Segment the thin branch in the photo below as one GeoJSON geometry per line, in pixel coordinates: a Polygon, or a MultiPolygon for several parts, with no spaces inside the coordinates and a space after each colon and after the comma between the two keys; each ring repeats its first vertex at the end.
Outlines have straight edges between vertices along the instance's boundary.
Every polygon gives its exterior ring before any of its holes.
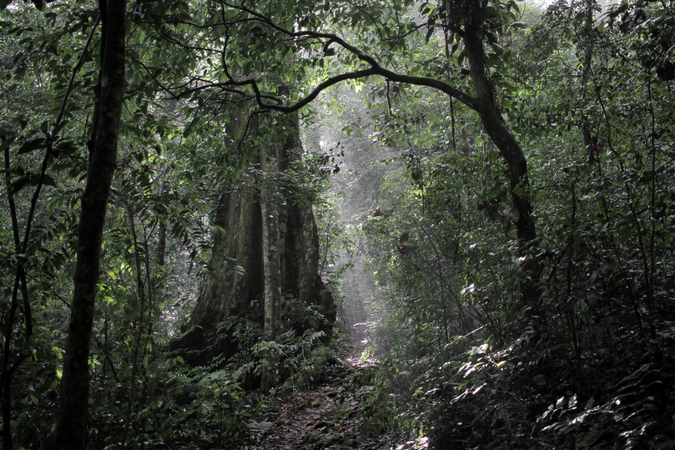
{"type": "Polygon", "coordinates": [[[58,132],[61,121],[65,112],[65,107],[74,82],[75,76],[85,62],[86,52],[100,21],[101,16],[99,15],[96,20],[79,58],[71,74],[71,77],[62,101],[61,107],[54,126],[52,134],[52,137],[55,138],[58,132]]]}

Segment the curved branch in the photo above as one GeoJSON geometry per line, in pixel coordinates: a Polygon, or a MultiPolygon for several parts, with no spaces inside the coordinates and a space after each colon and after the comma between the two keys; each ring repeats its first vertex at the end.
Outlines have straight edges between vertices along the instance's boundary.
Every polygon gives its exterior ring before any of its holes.
{"type": "Polygon", "coordinates": [[[307,31],[296,33],[303,36],[309,36],[317,38],[326,38],[334,42],[356,56],[362,61],[371,66],[374,74],[383,76],[393,81],[414,85],[431,87],[441,91],[465,104],[472,109],[477,110],[478,108],[477,99],[456,88],[453,87],[446,83],[436,79],[427,77],[422,77],[400,74],[384,68],[371,56],[364,53],[362,51],[348,43],[336,35],[327,33],[318,33],[307,31]]]}
{"type": "Polygon", "coordinates": [[[314,88],[311,93],[292,105],[287,106],[267,104],[262,101],[262,95],[255,80],[248,80],[243,84],[250,84],[255,92],[258,105],[262,108],[275,110],[287,113],[293,112],[298,110],[305,106],[315,99],[321,92],[334,85],[345,80],[365,78],[369,76],[376,75],[382,76],[391,81],[413,85],[430,87],[441,91],[448,95],[457,99],[470,108],[477,111],[478,107],[477,99],[441,81],[432,78],[404,75],[385,69],[378,65],[367,69],[345,73],[331,77],[314,88]]]}
{"type": "Polygon", "coordinates": [[[311,102],[323,91],[332,86],[346,80],[364,78],[373,75],[377,75],[377,72],[372,69],[369,69],[346,73],[331,77],[314,88],[311,93],[294,104],[286,106],[275,104],[267,104],[262,101],[262,95],[255,80],[247,80],[247,84],[250,84],[255,93],[256,99],[259,106],[264,109],[269,109],[287,113],[297,111],[311,102]]]}
{"type": "Polygon", "coordinates": [[[406,75],[394,72],[381,66],[372,56],[368,55],[335,34],[331,33],[324,33],[305,30],[301,31],[291,31],[277,24],[267,17],[242,5],[236,5],[223,1],[223,5],[248,13],[256,19],[277,31],[295,39],[306,38],[313,38],[323,43],[324,52],[333,42],[354,55],[360,60],[369,65],[371,68],[342,74],[329,78],[314,89],[309,95],[290,106],[272,105],[266,104],[261,101],[257,84],[255,80],[248,80],[245,84],[250,84],[256,93],[256,97],[261,108],[272,109],[284,112],[293,112],[303,107],[317,97],[320,92],[335,84],[345,80],[363,78],[373,75],[383,76],[392,81],[414,85],[434,88],[458,100],[473,110],[478,111],[479,104],[476,98],[442,81],[432,78],[406,75]]]}

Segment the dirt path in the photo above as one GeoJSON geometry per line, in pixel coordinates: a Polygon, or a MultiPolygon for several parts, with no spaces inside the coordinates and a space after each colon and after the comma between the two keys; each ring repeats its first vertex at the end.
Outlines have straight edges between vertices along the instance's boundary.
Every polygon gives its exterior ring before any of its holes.
{"type": "MultiPolygon", "coordinates": [[[[375,438],[365,438],[360,434],[361,424],[368,419],[359,413],[359,398],[355,391],[343,377],[333,377],[312,391],[295,394],[282,403],[274,420],[273,430],[259,446],[249,447],[249,450],[270,450],[331,449],[340,450],[353,449],[374,450],[395,448],[386,435],[375,438]]],[[[352,348],[346,356],[345,361],[357,371],[374,363],[374,359],[361,360],[366,340],[352,341],[352,348]]],[[[361,388],[358,396],[367,395],[368,390],[361,388]]]]}

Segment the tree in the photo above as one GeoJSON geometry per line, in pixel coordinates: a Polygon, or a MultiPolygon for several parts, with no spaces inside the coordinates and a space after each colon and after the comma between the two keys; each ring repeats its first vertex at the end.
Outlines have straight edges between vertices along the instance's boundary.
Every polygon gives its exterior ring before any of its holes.
{"type": "MultiPolygon", "coordinates": [[[[396,31],[389,29],[387,23],[375,23],[374,27],[383,27],[391,38],[387,39],[387,44],[394,48],[411,35],[423,28],[429,29],[429,36],[437,27],[444,31],[447,40],[449,35],[455,40],[453,50],[463,46],[458,62],[460,66],[463,59],[468,61],[474,95],[455,87],[439,78],[409,75],[385,68],[372,56],[365,53],[336,34],[306,29],[295,31],[279,25],[281,20],[240,4],[222,2],[224,6],[247,13],[252,19],[269,28],[270,32],[281,34],[301,43],[308,51],[313,46],[320,46],[325,58],[334,55],[336,46],[367,67],[331,76],[314,88],[311,93],[289,105],[269,101],[262,93],[255,78],[242,81],[232,78],[227,71],[229,83],[242,86],[250,86],[260,108],[290,113],[298,110],[309,104],[324,90],[338,83],[348,80],[356,80],[373,76],[381,76],[392,82],[430,87],[458,100],[478,114],[486,131],[498,148],[508,167],[512,202],[517,213],[515,219],[520,252],[524,261],[521,289],[523,303],[533,308],[530,315],[543,321],[543,312],[540,307],[539,281],[541,274],[541,266],[535,250],[537,235],[532,209],[526,159],[521,146],[503,117],[497,102],[495,77],[490,74],[491,65],[498,65],[504,50],[499,44],[499,36],[516,17],[517,5],[514,0],[477,2],[465,0],[456,0],[443,3],[434,8],[425,3],[421,9],[427,18],[423,25],[399,23],[396,31]],[[494,49],[494,53],[487,54],[486,45],[494,49]]],[[[307,17],[301,24],[314,22],[307,17]]]]}
{"type": "Polygon", "coordinates": [[[239,342],[223,331],[223,323],[230,323],[224,329],[229,329],[240,316],[264,326],[265,339],[274,340],[281,331],[282,299],[294,298],[305,308],[316,308],[326,321],[313,325],[300,319],[291,324],[300,333],[313,328],[324,332],[327,340],[331,335],[336,309],[332,294],[319,275],[319,243],[312,207],[312,195],[298,187],[298,170],[302,148],[299,137],[298,121],[292,114],[287,117],[252,117],[249,123],[247,116],[240,112],[231,118],[228,128],[232,136],[240,135],[237,130],[251,132],[245,143],[252,155],[252,166],[237,179],[233,179],[222,188],[212,224],[218,231],[215,236],[206,288],[198,300],[188,326],[188,332],[171,343],[172,350],[194,364],[204,364],[216,357],[227,359],[238,349],[239,342]],[[267,127],[271,121],[277,122],[275,126],[267,127]]]}
{"type": "Polygon", "coordinates": [[[117,150],[125,80],[126,0],[102,0],[99,4],[102,30],[100,67],[96,98],[86,186],[82,201],[77,250],[77,259],[71,315],[65,354],[60,396],[60,405],[53,445],[54,448],[83,449],[87,447],[87,413],[89,393],[89,356],[99,273],[99,263],[106,212],[112,179],[116,168],[117,150]]]}
{"type": "MultiPolygon", "coordinates": [[[[215,178],[214,187],[219,192],[213,215],[213,245],[205,287],[198,299],[186,333],[170,345],[191,363],[202,364],[217,356],[225,359],[238,349],[237,341],[223,335],[224,323],[232,324],[239,317],[265,326],[266,338],[272,339],[279,334],[283,299],[293,298],[306,307],[317,307],[327,320],[323,325],[296,322],[292,328],[303,333],[310,328],[321,329],[329,339],[335,317],[335,306],[329,291],[318,274],[318,239],[311,205],[313,198],[299,180],[304,177],[297,115],[285,119],[278,115],[249,111],[255,99],[243,90],[245,83],[218,82],[231,73],[241,74],[250,69],[250,55],[240,56],[222,71],[201,62],[203,56],[220,59],[234,51],[219,48],[219,42],[237,40],[242,52],[251,51],[244,41],[248,30],[233,32],[229,24],[222,21],[226,11],[217,16],[206,10],[192,11],[182,2],[147,5],[135,21],[152,42],[161,43],[155,51],[138,50],[131,59],[149,78],[153,89],[159,89],[160,100],[179,101],[188,123],[184,131],[185,138],[202,127],[206,115],[212,114],[212,120],[225,124],[222,142],[214,142],[213,157],[225,177],[215,178]],[[166,70],[162,51],[185,54],[181,64],[166,70]]],[[[277,90],[283,90],[288,77],[282,60],[272,64],[280,69],[274,82],[277,90]]],[[[214,125],[208,132],[217,132],[214,125]]]]}

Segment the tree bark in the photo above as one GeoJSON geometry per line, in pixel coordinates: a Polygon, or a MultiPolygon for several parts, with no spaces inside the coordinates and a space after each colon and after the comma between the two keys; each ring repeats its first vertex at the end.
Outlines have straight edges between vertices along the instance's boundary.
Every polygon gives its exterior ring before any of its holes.
{"type": "MultiPolygon", "coordinates": [[[[594,41],[591,35],[593,31],[593,13],[594,1],[589,1],[586,5],[587,10],[586,13],[585,24],[583,30],[583,36],[588,40],[582,45],[578,46],[579,51],[583,52],[584,57],[582,71],[580,80],[582,93],[586,95],[588,81],[591,75],[593,56],[593,51],[594,41]]],[[[597,140],[593,140],[590,121],[586,114],[582,111],[581,120],[581,129],[583,144],[587,154],[589,166],[596,161],[597,140]]]]}
{"type": "Polygon", "coordinates": [[[87,182],[82,199],[78,236],[76,270],[74,280],[74,292],[63,366],[63,374],[61,382],[60,405],[52,448],[61,449],[85,449],[87,445],[87,409],[89,389],[89,355],[95,306],[103,230],[110,188],[116,166],[117,146],[122,108],[125,77],[125,22],[126,0],[101,0],[99,4],[102,22],[101,55],[99,78],[96,98],[87,182]]]}
{"type": "Polygon", "coordinates": [[[538,258],[527,253],[535,243],[537,238],[536,227],[531,206],[527,163],[524,153],[517,140],[499,112],[486,66],[482,30],[482,24],[466,23],[463,37],[470,68],[470,74],[477,98],[477,111],[485,129],[508,164],[511,196],[514,208],[517,212],[516,227],[521,255],[525,260],[523,264],[524,276],[520,283],[521,295],[524,303],[537,309],[536,314],[543,314],[539,311],[540,293],[539,284],[541,273],[541,265],[538,258]]]}
{"type": "MultiPolygon", "coordinates": [[[[272,144],[264,144],[261,149],[261,167],[262,171],[261,192],[262,244],[264,283],[264,336],[267,341],[274,341],[278,337],[281,327],[282,273],[280,253],[283,249],[280,226],[281,203],[279,199],[280,195],[275,188],[275,184],[279,183],[280,146],[272,144]]],[[[277,381],[274,371],[275,364],[271,364],[262,373],[261,387],[266,391],[274,387],[277,381]]],[[[278,355],[274,354],[270,358],[276,359],[278,355]]]]}
{"type": "MultiPolygon", "coordinates": [[[[281,176],[292,160],[299,157],[301,145],[299,137],[297,116],[293,114],[290,133],[283,142],[264,142],[258,158],[251,161],[257,168],[244,174],[225,187],[220,195],[213,223],[224,231],[215,235],[210,268],[211,275],[204,292],[198,299],[188,325],[188,331],[170,344],[170,350],[192,364],[205,364],[217,356],[229,357],[236,351],[238,343],[218,334],[218,324],[230,318],[241,316],[259,323],[264,329],[267,339],[273,339],[280,330],[281,303],[287,295],[299,299],[302,304],[318,306],[326,321],[318,328],[330,337],[337,310],[331,292],[322,281],[319,272],[319,241],[310,198],[300,201],[302,194],[290,186],[281,186],[272,179],[261,181],[254,173],[260,169],[281,176]],[[233,270],[232,261],[236,261],[243,270],[233,270]]],[[[294,323],[299,332],[312,328],[307,324],[294,323]]],[[[246,119],[240,115],[236,120],[242,125],[246,119]]],[[[283,123],[289,118],[280,117],[279,122],[283,123]]],[[[252,123],[251,130],[258,124],[252,123]]]]}
{"type": "Polygon", "coordinates": [[[280,225],[281,202],[278,201],[275,185],[278,181],[280,157],[277,145],[262,145],[261,165],[263,176],[261,191],[262,245],[264,281],[264,327],[265,339],[274,340],[278,337],[281,319],[281,275],[281,264],[280,253],[282,249],[282,243],[280,225]]]}

